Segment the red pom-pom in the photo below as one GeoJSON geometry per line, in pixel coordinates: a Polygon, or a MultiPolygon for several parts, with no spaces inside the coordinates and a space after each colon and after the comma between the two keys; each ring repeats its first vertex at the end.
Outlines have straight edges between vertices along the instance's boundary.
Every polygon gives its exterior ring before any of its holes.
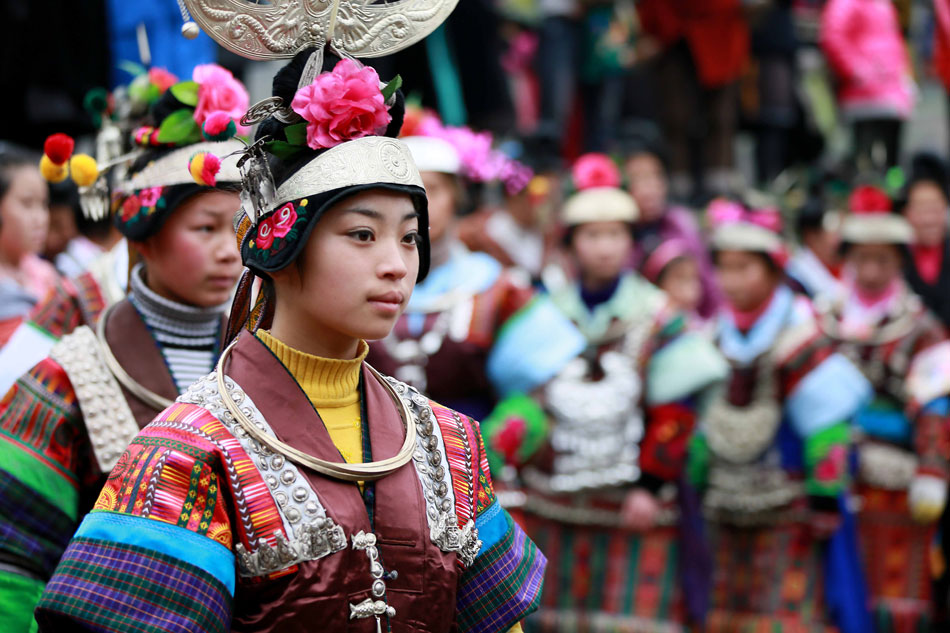
{"type": "Polygon", "coordinates": [[[868,185],[863,185],[854,189],[849,197],[848,206],[851,212],[856,213],[887,213],[891,211],[892,207],[892,203],[890,197],[880,188],[868,185]]]}
{"type": "Polygon", "coordinates": [[[44,152],[51,162],[57,165],[63,165],[71,158],[75,145],[75,141],[66,134],[57,133],[48,137],[44,144],[44,152]]]}

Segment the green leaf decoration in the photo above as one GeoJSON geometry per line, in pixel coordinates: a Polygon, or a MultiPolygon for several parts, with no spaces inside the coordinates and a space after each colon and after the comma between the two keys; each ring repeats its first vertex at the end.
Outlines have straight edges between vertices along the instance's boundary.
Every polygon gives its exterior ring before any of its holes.
{"type": "Polygon", "coordinates": [[[301,146],[305,146],[307,143],[307,122],[302,122],[286,127],[284,131],[288,142],[292,145],[301,146]]]}
{"type": "Polygon", "coordinates": [[[128,73],[133,77],[136,77],[147,73],[147,69],[141,64],[129,60],[125,60],[118,63],[118,68],[128,73]]]}
{"type": "Polygon", "coordinates": [[[402,85],[403,81],[400,75],[396,75],[381,91],[384,101],[388,103],[391,98],[402,85]]]}
{"type": "Polygon", "coordinates": [[[171,86],[170,90],[177,100],[186,105],[194,107],[197,106],[199,85],[196,81],[184,81],[171,86]]]}
{"type": "Polygon", "coordinates": [[[200,139],[200,130],[193,117],[193,111],[190,109],[181,109],[174,112],[167,117],[161,123],[157,137],[157,141],[161,143],[167,143],[182,144],[190,142],[200,139]]]}
{"type": "Polygon", "coordinates": [[[280,159],[285,160],[293,158],[307,149],[298,145],[294,145],[283,141],[269,141],[262,146],[267,152],[280,159]]]}

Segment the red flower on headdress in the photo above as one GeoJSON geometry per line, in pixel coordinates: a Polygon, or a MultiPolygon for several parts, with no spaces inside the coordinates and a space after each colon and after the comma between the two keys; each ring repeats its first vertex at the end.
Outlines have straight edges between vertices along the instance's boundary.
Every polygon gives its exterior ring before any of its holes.
{"type": "Polygon", "coordinates": [[[620,172],[615,163],[606,155],[597,153],[588,153],[578,158],[572,168],[572,175],[575,186],[578,191],[599,187],[619,187],[621,182],[620,172]]]}
{"type": "Polygon", "coordinates": [[[289,233],[297,219],[298,216],[293,203],[288,203],[276,211],[272,217],[274,236],[278,238],[284,237],[289,233]]]}
{"type": "Polygon", "coordinates": [[[163,93],[169,88],[176,83],[178,83],[178,79],[174,74],[163,68],[155,67],[148,70],[148,78],[150,83],[157,87],[159,93],[163,93]]]}
{"type": "Polygon", "coordinates": [[[137,196],[133,195],[129,195],[122,204],[121,215],[121,219],[123,222],[127,222],[133,218],[138,213],[141,208],[141,204],[137,196]]]}
{"type": "Polygon", "coordinates": [[[312,83],[298,90],[291,104],[292,109],[307,121],[307,145],[313,149],[331,148],[346,141],[384,132],[391,120],[391,116],[383,98],[378,75],[374,69],[350,59],[341,59],[331,72],[326,72],[317,76],[312,83]]]}
{"type": "Polygon", "coordinates": [[[883,213],[890,212],[892,208],[892,203],[890,198],[884,191],[877,187],[868,185],[862,185],[854,189],[850,195],[848,201],[848,206],[851,212],[856,213],[883,213]]]}
{"type": "Polygon", "coordinates": [[[265,250],[271,247],[275,238],[275,231],[274,227],[273,216],[259,222],[257,236],[255,240],[255,245],[260,249],[265,250]]]}
{"type": "Polygon", "coordinates": [[[154,207],[157,203],[163,191],[162,187],[154,187],[150,188],[146,188],[141,190],[138,195],[141,205],[145,207],[154,207]]]}

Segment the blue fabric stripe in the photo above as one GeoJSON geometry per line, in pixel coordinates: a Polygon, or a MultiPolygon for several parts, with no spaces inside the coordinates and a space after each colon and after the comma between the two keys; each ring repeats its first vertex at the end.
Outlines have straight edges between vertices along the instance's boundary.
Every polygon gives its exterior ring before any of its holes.
{"type": "Polygon", "coordinates": [[[851,419],[859,409],[870,401],[873,392],[870,383],[850,361],[838,354],[834,354],[825,360],[802,379],[786,402],[786,411],[790,421],[801,437],[808,437],[836,423],[851,419]]]}
{"type": "Polygon", "coordinates": [[[143,547],[181,560],[200,568],[224,584],[233,598],[235,586],[235,559],[232,552],[212,539],[199,535],[184,528],[145,518],[105,511],[95,511],[86,516],[74,537],[92,538],[143,547]]]}
{"type": "Polygon", "coordinates": [[[476,518],[476,527],[478,530],[479,538],[482,542],[482,546],[479,551],[479,555],[499,542],[506,534],[509,528],[506,518],[507,513],[496,500],[493,504],[476,518]]]}
{"type": "Polygon", "coordinates": [[[942,416],[946,416],[950,415],[950,397],[944,396],[931,401],[923,409],[923,413],[928,414],[942,416]]]}
{"type": "Polygon", "coordinates": [[[587,341],[574,325],[554,304],[548,296],[542,295],[536,297],[509,320],[493,346],[487,362],[487,373],[501,399],[513,393],[528,393],[546,382],[562,369],[565,364],[583,351],[587,341]]]}

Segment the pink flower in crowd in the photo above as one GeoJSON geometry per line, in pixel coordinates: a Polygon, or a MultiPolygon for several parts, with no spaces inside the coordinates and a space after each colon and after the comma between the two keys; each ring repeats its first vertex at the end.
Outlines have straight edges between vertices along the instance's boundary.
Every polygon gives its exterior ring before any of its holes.
{"type": "MultiPolygon", "coordinates": [[[[249,101],[249,95],[242,83],[232,75],[230,71],[216,64],[205,64],[195,67],[193,74],[193,80],[199,84],[198,95],[198,102],[195,109],[194,118],[200,127],[210,115],[217,112],[225,112],[233,121],[239,121],[248,109],[249,101]]],[[[244,134],[248,133],[248,128],[237,124],[238,133],[244,134]]]]}
{"type": "Polygon", "coordinates": [[[588,153],[578,158],[572,169],[572,174],[575,186],[579,191],[598,187],[619,187],[621,183],[621,177],[618,167],[607,155],[596,153],[588,153]]]}
{"type": "Polygon", "coordinates": [[[331,72],[319,74],[311,84],[298,90],[291,104],[292,109],[307,121],[307,145],[313,149],[330,148],[346,141],[384,132],[391,119],[380,89],[378,75],[374,69],[349,59],[342,59],[331,72]]]}

